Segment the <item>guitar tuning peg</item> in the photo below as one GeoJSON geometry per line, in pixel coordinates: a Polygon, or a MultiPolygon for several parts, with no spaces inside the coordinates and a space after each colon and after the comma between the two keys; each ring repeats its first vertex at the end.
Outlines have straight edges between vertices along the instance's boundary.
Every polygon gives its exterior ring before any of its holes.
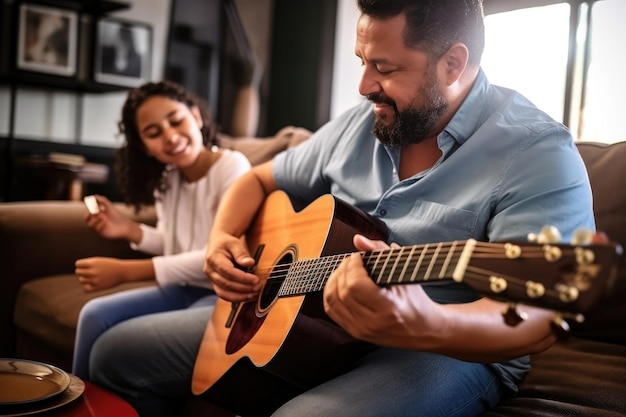
{"type": "Polygon", "coordinates": [[[559,340],[564,340],[568,338],[570,334],[570,326],[567,320],[572,320],[578,323],[582,323],[585,319],[584,315],[577,313],[570,314],[566,313],[562,313],[554,317],[550,325],[553,332],[559,340]]]}
{"type": "Polygon", "coordinates": [[[561,240],[561,234],[559,230],[554,226],[546,225],[541,230],[539,234],[533,233],[529,233],[527,236],[528,241],[532,243],[546,244],[547,243],[559,243],[561,240]]]}
{"type": "Polygon", "coordinates": [[[569,323],[560,315],[556,315],[553,319],[550,324],[552,331],[559,340],[564,340],[568,338],[570,334],[570,328],[569,323]]]}
{"type": "Polygon", "coordinates": [[[589,245],[593,243],[594,233],[590,229],[583,228],[576,230],[573,236],[571,244],[575,246],[585,245],[589,245]]]}
{"type": "Polygon", "coordinates": [[[538,243],[559,243],[561,240],[561,234],[559,230],[555,227],[550,225],[547,225],[542,228],[538,237],[538,243]]]}
{"type": "Polygon", "coordinates": [[[515,327],[527,318],[527,314],[518,310],[516,304],[509,303],[502,313],[503,318],[505,323],[511,327],[515,327]]]}

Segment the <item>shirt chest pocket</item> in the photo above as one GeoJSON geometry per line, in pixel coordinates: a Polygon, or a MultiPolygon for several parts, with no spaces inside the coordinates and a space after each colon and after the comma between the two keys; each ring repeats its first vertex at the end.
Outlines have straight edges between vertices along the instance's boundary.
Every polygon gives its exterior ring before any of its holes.
{"type": "Polygon", "coordinates": [[[398,235],[409,239],[409,242],[424,242],[449,241],[469,238],[474,236],[478,218],[478,213],[472,211],[448,206],[433,202],[422,200],[418,200],[406,215],[396,220],[391,227],[398,235]]]}

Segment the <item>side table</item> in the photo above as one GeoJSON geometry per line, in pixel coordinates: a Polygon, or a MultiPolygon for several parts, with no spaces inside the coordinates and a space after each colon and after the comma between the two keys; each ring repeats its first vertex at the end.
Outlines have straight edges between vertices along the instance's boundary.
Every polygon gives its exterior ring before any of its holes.
{"type": "Polygon", "coordinates": [[[140,417],[131,405],[115,394],[87,381],[78,381],[78,383],[84,383],[84,391],[80,397],[69,403],[58,408],[41,413],[37,413],[36,416],[49,417],[140,417]]]}

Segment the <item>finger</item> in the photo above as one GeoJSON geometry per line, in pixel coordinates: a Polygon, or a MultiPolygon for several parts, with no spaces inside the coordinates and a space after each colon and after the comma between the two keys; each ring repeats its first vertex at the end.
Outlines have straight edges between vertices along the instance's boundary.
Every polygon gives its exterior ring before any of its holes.
{"type": "MultiPolygon", "coordinates": [[[[232,255],[233,262],[237,268],[244,271],[255,265],[255,260],[252,258],[246,247],[242,245],[237,241],[237,243],[229,244],[227,247],[227,249],[231,257],[232,255]]],[[[228,256],[228,254],[225,255],[228,256]]]]}
{"type": "Polygon", "coordinates": [[[246,272],[243,268],[237,267],[232,262],[227,256],[213,255],[205,259],[205,271],[211,280],[215,282],[219,285],[223,285],[224,281],[231,281],[250,286],[254,286],[259,284],[259,280],[257,276],[251,273],[246,272]]]}
{"type": "Polygon", "coordinates": [[[79,277],[86,278],[90,275],[87,268],[76,268],[75,270],[75,274],[79,276],[79,277]]]}
{"type": "Polygon", "coordinates": [[[610,240],[605,232],[597,232],[593,235],[592,242],[592,243],[597,244],[610,244],[610,240]]]}
{"type": "MultiPolygon", "coordinates": [[[[218,274],[212,274],[211,279],[212,283],[218,287],[226,291],[241,294],[252,294],[256,293],[260,289],[258,284],[256,282],[252,282],[246,281],[242,282],[227,276],[223,276],[218,274]]],[[[257,278],[255,276],[255,281],[257,278]]]]}
{"type": "Polygon", "coordinates": [[[355,281],[355,275],[362,266],[362,259],[359,253],[353,253],[341,262],[335,272],[329,280],[331,285],[324,293],[325,310],[329,317],[339,324],[350,333],[354,323],[359,322],[367,311],[363,311],[363,307],[355,300],[354,293],[355,285],[358,285],[358,277],[355,281]]]}
{"type": "MultiPolygon", "coordinates": [[[[369,275],[364,267],[362,256],[358,253],[353,253],[346,259],[344,279],[340,281],[339,294],[343,302],[349,299],[351,304],[352,309],[357,308],[362,311],[358,314],[362,314],[366,311],[374,311],[373,306],[370,305],[372,299],[377,296],[380,288],[369,275]]],[[[359,315],[354,314],[356,318],[359,315]]],[[[358,312],[355,309],[354,313],[358,312]]]]}
{"type": "Polygon", "coordinates": [[[363,235],[359,234],[355,234],[353,238],[353,243],[358,250],[366,250],[364,251],[373,250],[386,249],[390,246],[385,242],[381,240],[373,240],[368,238],[363,235]]]}

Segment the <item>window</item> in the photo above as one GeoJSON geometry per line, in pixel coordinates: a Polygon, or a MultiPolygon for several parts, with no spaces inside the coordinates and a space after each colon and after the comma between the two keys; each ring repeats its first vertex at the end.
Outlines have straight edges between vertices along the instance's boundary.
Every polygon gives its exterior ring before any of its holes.
{"type": "Polygon", "coordinates": [[[624,21],[626,14],[626,2],[622,0],[607,0],[594,3],[591,7],[590,53],[589,66],[584,97],[580,117],[578,133],[581,140],[598,140],[608,142],[626,141],[626,130],[624,126],[623,119],[626,112],[626,84],[623,80],[626,61],[626,25],[624,21]]]}
{"type": "Polygon", "coordinates": [[[626,141],[626,131],[620,122],[626,107],[619,98],[626,97],[626,83],[621,82],[621,73],[626,56],[622,51],[626,42],[626,26],[622,20],[626,13],[626,2],[622,0],[580,0],[490,14],[485,18],[486,34],[486,44],[482,65],[489,79],[493,83],[516,89],[555,119],[564,123],[570,128],[574,137],[578,140],[609,142],[626,141]],[[570,37],[572,42],[570,56],[570,37]]]}
{"type": "Polygon", "coordinates": [[[570,4],[557,4],[488,15],[485,19],[485,50],[482,61],[482,66],[490,82],[499,85],[517,90],[556,120],[562,120],[564,103],[568,54],[568,33],[570,4]]]}

